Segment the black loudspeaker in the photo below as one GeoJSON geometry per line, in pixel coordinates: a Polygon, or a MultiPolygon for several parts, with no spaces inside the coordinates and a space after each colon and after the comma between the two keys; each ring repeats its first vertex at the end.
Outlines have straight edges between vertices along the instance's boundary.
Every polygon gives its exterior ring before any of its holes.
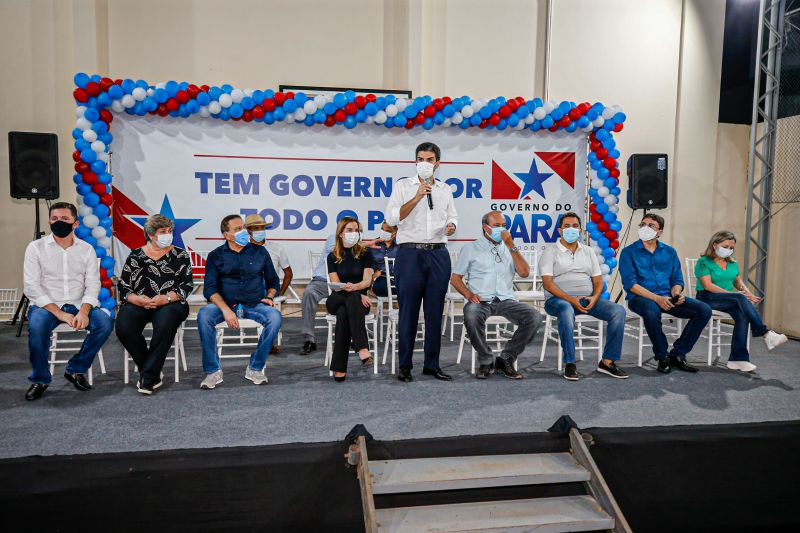
{"type": "Polygon", "coordinates": [[[627,162],[627,172],[629,179],[629,188],[627,196],[627,204],[634,209],[657,209],[666,208],[668,204],[668,175],[667,154],[632,154],[627,162]]]}
{"type": "Polygon", "coordinates": [[[55,199],[59,197],[58,144],[57,134],[48,133],[16,132],[8,132],[10,179],[10,193],[13,198],[22,199],[32,199],[36,198],[55,199]]]}

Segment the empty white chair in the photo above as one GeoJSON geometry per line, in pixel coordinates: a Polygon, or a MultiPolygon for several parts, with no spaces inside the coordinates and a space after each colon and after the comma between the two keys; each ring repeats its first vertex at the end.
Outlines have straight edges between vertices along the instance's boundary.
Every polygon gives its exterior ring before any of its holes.
{"type": "Polygon", "coordinates": [[[5,319],[10,318],[14,314],[18,301],[18,288],[12,289],[0,289],[0,319],[5,319]]]}

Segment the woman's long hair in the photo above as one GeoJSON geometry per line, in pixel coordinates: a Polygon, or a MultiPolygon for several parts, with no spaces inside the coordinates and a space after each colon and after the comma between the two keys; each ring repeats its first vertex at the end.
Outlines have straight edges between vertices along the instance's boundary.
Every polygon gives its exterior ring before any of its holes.
{"type": "MultiPolygon", "coordinates": [[[[718,257],[715,252],[714,245],[716,245],[727,240],[732,240],[736,243],[736,235],[732,232],[727,230],[723,230],[715,233],[711,238],[703,255],[703,256],[713,260],[718,257]]],[[[732,255],[724,259],[729,262],[736,262],[735,258],[732,255]]]]}
{"type": "MultiPolygon", "coordinates": [[[[345,248],[340,235],[343,233],[347,224],[354,222],[358,225],[359,231],[361,231],[361,226],[357,219],[345,215],[337,224],[335,238],[336,236],[336,242],[332,253],[336,263],[340,263],[343,261],[345,248]]],[[[352,248],[352,252],[354,257],[358,258],[365,252],[366,248],[359,240],[352,248]]]]}

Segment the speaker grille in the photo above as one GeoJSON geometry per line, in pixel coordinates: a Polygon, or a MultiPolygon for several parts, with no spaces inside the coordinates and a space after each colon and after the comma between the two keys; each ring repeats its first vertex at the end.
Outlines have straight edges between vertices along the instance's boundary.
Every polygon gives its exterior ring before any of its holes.
{"type": "Polygon", "coordinates": [[[37,198],[54,199],[59,197],[58,153],[57,135],[47,133],[16,132],[8,132],[11,197],[17,198],[37,198]]]}

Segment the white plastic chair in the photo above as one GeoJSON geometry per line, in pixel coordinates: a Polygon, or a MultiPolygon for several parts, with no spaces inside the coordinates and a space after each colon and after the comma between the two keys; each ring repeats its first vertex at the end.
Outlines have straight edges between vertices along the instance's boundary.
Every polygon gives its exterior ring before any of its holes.
{"type": "MultiPolygon", "coordinates": [[[[399,309],[394,309],[394,292],[395,288],[393,285],[394,277],[391,273],[395,258],[384,257],[384,259],[387,276],[387,288],[389,304],[388,323],[387,334],[385,342],[382,364],[386,364],[389,349],[391,345],[392,358],[391,363],[391,373],[395,374],[397,353],[397,332],[399,320],[399,309]]],[[[424,340],[424,313],[421,308],[419,316],[415,342],[424,340]]],[[[414,348],[413,352],[420,352],[424,351],[424,347],[414,348]]]]}
{"type": "MultiPolygon", "coordinates": [[[[62,352],[67,352],[74,354],[83,342],[88,333],[86,330],[76,330],[66,323],[60,323],[53,331],[51,335],[51,344],[49,354],[50,373],[53,374],[54,370],[56,364],[64,364],[68,363],[69,359],[58,359],[58,354],[62,352]]],[[[96,360],[100,363],[101,374],[106,374],[102,348],[97,353],[96,360]]],[[[93,385],[93,365],[89,367],[88,376],[89,385],[93,385]]]]}
{"type": "MultiPolygon", "coordinates": [[[[505,343],[510,339],[503,328],[503,326],[514,325],[505,318],[501,316],[489,316],[486,321],[484,331],[486,337],[486,341],[494,355],[501,353],[505,343]],[[494,329],[490,333],[490,326],[495,326],[494,329]],[[495,344],[494,348],[490,347],[495,344]]],[[[466,326],[462,323],[462,330],[457,359],[457,364],[460,364],[465,343],[470,344],[471,354],[471,373],[474,375],[476,371],[476,359],[477,353],[475,349],[472,345],[466,332],[466,326]]],[[[515,370],[517,367],[517,360],[514,364],[515,370]]]]}
{"type": "MultiPolygon", "coordinates": [[[[166,358],[167,361],[174,361],[175,365],[174,370],[174,381],[179,383],[180,367],[182,363],[184,373],[188,370],[183,343],[184,324],[181,324],[177,331],[173,342],[171,348],[173,355],[166,358]]],[[[128,351],[124,350],[123,362],[124,370],[124,383],[128,385],[130,378],[130,364],[134,362],[128,351]]],[[[143,330],[153,332],[152,323],[148,323],[143,330]]],[[[149,343],[152,339],[152,335],[145,335],[145,340],[149,343]]]]}
{"type": "MultiPolygon", "coordinates": [[[[454,341],[454,334],[455,326],[463,324],[463,322],[456,322],[456,308],[458,303],[463,301],[463,296],[454,289],[448,280],[448,291],[445,296],[445,304],[443,313],[442,328],[442,335],[446,334],[448,323],[450,331],[449,337],[450,341],[454,341]]],[[[449,251],[451,262],[451,274],[457,260],[457,252],[449,251]]]]}
{"type": "MultiPolygon", "coordinates": [[[[583,351],[588,350],[597,350],[598,362],[602,359],[603,348],[604,344],[603,339],[603,321],[589,315],[575,314],[575,327],[573,333],[573,338],[576,352],[582,362],[583,358],[583,351]],[[588,341],[590,345],[584,346],[584,341],[588,341]]],[[[546,318],[540,358],[540,362],[543,362],[545,357],[545,351],[548,340],[552,340],[557,342],[558,352],[558,371],[561,372],[563,363],[563,350],[558,333],[557,322],[557,318],[545,313],[546,318]]]]}
{"type": "Polygon", "coordinates": [[[515,290],[515,295],[518,301],[532,304],[536,307],[541,308],[545,299],[545,295],[543,291],[539,290],[540,280],[538,274],[538,251],[536,249],[528,251],[521,251],[520,253],[525,259],[529,267],[529,277],[522,277],[515,273],[512,284],[515,290]],[[520,287],[530,285],[530,288],[521,289],[520,287]]]}
{"type": "Polygon", "coordinates": [[[18,302],[18,288],[13,289],[0,289],[0,318],[8,318],[12,317],[16,309],[18,302]]]}
{"type": "Polygon", "coordinates": [[[263,326],[257,321],[250,319],[243,318],[238,320],[240,328],[236,330],[230,330],[235,333],[226,335],[226,330],[229,330],[227,323],[223,321],[216,326],[216,333],[217,355],[221,362],[224,359],[249,359],[252,353],[223,353],[223,350],[234,348],[247,348],[256,346],[263,330],[263,326]],[[255,333],[248,332],[255,329],[255,333]]]}
{"type": "MultiPolygon", "coordinates": [[[[324,308],[327,298],[322,298],[318,303],[318,308],[315,317],[315,329],[324,329],[328,326],[324,324],[317,324],[317,322],[325,322],[327,313],[326,309],[324,308]],[[320,306],[324,306],[322,310],[319,309],[320,306]]],[[[322,253],[318,252],[308,251],[310,271],[312,275],[322,257],[322,253]]]]}
{"type": "MultiPolygon", "coordinates": [[[[723,342],[723,336],[732,339],[733,332],[731,326],[722,322],[724,320],[733,320],[730,314],[722,311],[712,310],[712,316],[708,323],[708,342],[707,365],[711,367],[714,359],[719,360],[721,356],[721,350],[723,346],[730,346],[732,342],[723,342]],[[723,325],[727,328],[731,328],[727,330],[723,330],[723,325]],[[716,348],[716,357],[712,354],[716,348]]],[[[687,283],[686,291],[688,296],[694,298],[694,290],[697,279],[694,274],[694,270],[697,260],[693,258],[685,258],[687,273],[686,279],[687,283]]],[[[751,336],[749,328],[748,327],[747,346],[749,350],[751,336]]]]}
{"type": "MultiPolygon", "coordinates": [[[[625,336],[636,339],[637,343],[638,361],[638,367],[643,367],[643,355],[645,348],[653,347],[652,346],[644,326],[644,322],[642,317],[628,308],[627,300],[623,300],[623,305],[626,310],[626,323],[624,333],[625,336]],[[636,325],[631,325],[629,321],[634,321],[636,325]]],[[[683,326],[682,320],[665,313],[661,314],[662,329],[667,339],[676,339],[681,335],[683,326]]]]}

